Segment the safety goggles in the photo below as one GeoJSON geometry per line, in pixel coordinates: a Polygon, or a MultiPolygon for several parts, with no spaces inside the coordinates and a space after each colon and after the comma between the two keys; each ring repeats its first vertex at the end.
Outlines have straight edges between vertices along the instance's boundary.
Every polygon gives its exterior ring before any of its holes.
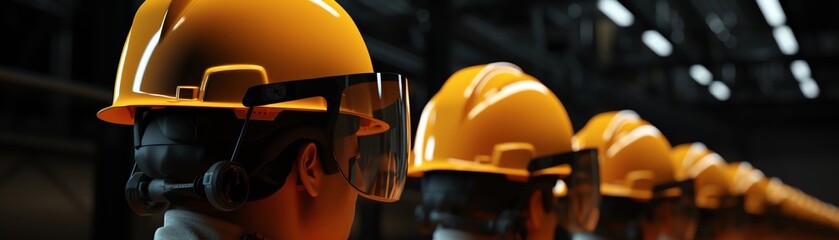
{"type": "Polygon", "coordinates": [[[410,143],[409,110],[407,81],[403,76],[393,73],[365,73],[259,85],[248,88],[241,103],[248,109],[232,158],[234,159],[240,143],[255,107],[265,105],[317,97],[323,98],[326,103],[327,120],[324,128],[326,133],[331,134],[332,140],[323,142],[325,172],[330,173],[340,171],[343,176],[362,196],[376,201],[391,202],[399,199],[404,186],[407,172],[407,156],[410,143]],[[334,157],[331,162],[327,157],[334,157]]]}
{"type": "Polygon", "coordinates": [[[597,149],[587,149],[581,151],[559,154],[535,159],[530,162],[528,168],[532,172],[548,168],[567,164],[571,166],[572,172],[567,178],[562,180],[566,183],[567,191],[566,197],[562,197],[560,206],[567,207],[567,211],[561,211],[563,216],[559,216],[563,222],[567,223],[566,229],[571,232],[584,231],[594,231],[600,214],[599,207],[601,199],[600,188],[600,182],[597,149]]]}

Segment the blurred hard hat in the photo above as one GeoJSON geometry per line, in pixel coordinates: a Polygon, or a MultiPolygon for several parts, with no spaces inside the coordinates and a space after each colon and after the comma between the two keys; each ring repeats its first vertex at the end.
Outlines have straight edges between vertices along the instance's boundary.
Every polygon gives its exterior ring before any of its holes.
{"type": "Polygon", "coordinates": [[[672,150],[671,155],[672,159],[677,167],[676,175],[681,178],[694,179],[696,192],[696,205],[701,208],[712,209],[719,208],[724,197],[729,196],[730,190],[730,184],[727,176],[724,170],[725,164],[725,160],[718,154],[706,148],[704,144],[697,142],[696,143],[682,144],[675,146],[672,150]]]}
{"type": "Polygon", "coordinates": [[[601,113],[594,116],[587,123],[574,137],[573,144],[575,150],[596,148],[598,152],[600,167],[601,191],[604,196],[626,197],[635,199],[648,200],[653,197],[653,189],[657,186],[674,182],[674,167],[670,157],[670,143],[657,128],[639,117],[634,111],[628,110],[601,113]]]}
{"type": "MultiPolygon", "coordinates": [[[[572,125],[564,107],[558,98],[545,86],[533,77],[525,73],[516,65],[504,62],[498,62],[489,64],[468,67],[454,73],[424,108],[419,121],[414,148],[408,171],[409,176],[420,177],[426,172],[440,170],[493,173],[506,175],[509,180],[524,181],[532,174],[528,171],[528,164],[532,159],[545,156],[571,152],[572,125]]],[[[564,167],[546,172],[557,175],[570,173],[570,167],[564,167]]]]}

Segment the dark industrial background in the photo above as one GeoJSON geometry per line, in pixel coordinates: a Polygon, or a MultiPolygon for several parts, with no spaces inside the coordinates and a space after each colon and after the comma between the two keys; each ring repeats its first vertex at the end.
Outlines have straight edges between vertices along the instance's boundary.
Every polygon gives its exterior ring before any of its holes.
{"type": "MultiPolygon", "coordinates": [[[[500,60],[515,63],[550,87],[564,103],[577,130],[594,114],[609,110],[632,109],[661,129],[673,145],[700,140],[729,161],[747,161],[763,172],[828,203],[839,205],[839,140],[839,123],[836,112],[839,108],[839,1],[780,1],[787,20],[773,24],[765,19],[755,0],[616,0],[633,14],[631,24],[619,23],[604,14],[597,0],[543,1],[459,0],[339,0],[354,19],[363,34],[377,70],[405,73],[410,79],[413,128],[425,103],[456,69],[500,60]],[[672,48],[654,52],[644,41],[650,30],[660,33],[672,48]],[[792,29],[796,48],[779,45],[778,30],[792,29]],[[809,76],[801,67],[802,60],[808,66],[809,76]]],[[[138,217],[132,213],[123,200],[123,187],[131,167],[131,127],[106,124],[95,117],[95,112],[109,104],[121,49],[135,12],[142,1],[20,0],[0,0],[0,195],[0,239],[150,239],[155,228],[161,224],[160,216],[138,217]]],[[[376,204],[360,199],[352,239],[428,239],[428,235],[419,234],[411,213],[419,198],[416,181],[410,181],[401,202],[393,204],[376,204]]]]}

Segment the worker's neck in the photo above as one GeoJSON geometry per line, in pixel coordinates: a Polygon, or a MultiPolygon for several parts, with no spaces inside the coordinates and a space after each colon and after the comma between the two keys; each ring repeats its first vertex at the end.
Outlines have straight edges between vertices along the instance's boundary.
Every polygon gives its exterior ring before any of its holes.
{"type": "Polygon", "coordinates": [[[436,240],[497,240],[500,238],[496,235],[490,235],[479,233],[475,233],[462,230],[458,229],[439,227],[437,227],[433,233],[433,239],[436,240]]]}

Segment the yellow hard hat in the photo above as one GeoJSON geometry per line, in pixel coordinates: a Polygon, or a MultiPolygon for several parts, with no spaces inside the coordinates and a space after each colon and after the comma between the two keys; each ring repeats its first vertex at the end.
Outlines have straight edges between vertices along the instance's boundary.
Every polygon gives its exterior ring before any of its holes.
{"type": "Polygon", "coordinates": [[[828,205],[827,210],[825,213],[828,217],[832,227],[837,230],[839,230],[839,208],[838,208],[834,205],[828,205]]]}
{"type": "Polygon", "coordinates": [[[809,195],[798,189],[789,186],[788,191],[789,197],[783,203],[781,206],[782,213],[786,215],[811,224],[816,224],[823,227],[835,228],[837,218],[836,213],[836,208],[833,206],[825,203],[812,196],[809,195]]]}
{"type": "Polygon", "coordinates": [[[670,144],[660,131],[649,123],[641,119],[634,111],[628,110],[601,113],[596,115],[574,136],[573,143],[575,149],[597,148],[598,152],[600,165],[601,191],[603,195],[610,196],[625,197],[642,200],[648,200],[653,198],[654,187],[674,182],[674,170],[673,163],[670,158],[670,144]]]}
{"type": "Polygon", "coordinates": [[[833,227],[835,217],[831,213],[831,208],[832,206],[810,195],[810,200],[811,204],[809,208],[810,211],[813,216],[815,222],[816,222],[822,226],[829,227],[833,227]]]}
{"type": "Polygon", "coordinates": [[[704,144],[698,142],[690,144],[681,144],[674,147],[671,154],[672,159],[677,167],[676,175],[683,178],[694,179],[696,194],[696,205],[701,208],[712,209],[719,208],[724,197],[729,196],[730,191],[729,188],[730,184],[724,170],[725,160],[716,153],[706,148],[704,144]]]}
{"type": "MultiPolygon", "coordinates": [[[[373,72],[371,61],[365,44],[354,22],[343,8],[333,1],[198,1],[146,0],[137,12],[123,49],[116,79],[113,104],[101,110],[97,116],[104,121],[121,124],[132,124],[135,107],[180,107],[243,108],[242,99],[248,87],[263,84],[315,78],[373,72]]],[[[324,111],[326,103],[321,97],[272,104],[256,111],[256,115],[274,115],[281,110],[324,111]]],[[[369,115],[369,110],[349,108],[342,103],[342,111],[359,112],[369,115]]]]}
{"type": "Polygon", "coordinates": [[[781,182],[776,178],[767,178],[760,170],[753,168],[751,164],[747,162],[732,162],[724,167],[730,183],[729,190],[731,195],[738,196],[743,196],[743,207],[745,212],[756,215],[763,214],[768,206],[778,204],[779,200],[777,196],[772,196],[770,191],[774,191],[781,182]]]}
{"type": "MultiPolygon", "coordinates": [[[[779,188],[776,186],[782,183],[776,178],[767,178],[761,174],[760,179],[749,188],[745,193],[744,206],[746,212],[757,215],[764,214],[770,206],[777,206],[780,202],[780,198],[775,191],[779,188]]],[[[759,173],[759,170],[755,171],[759,173]]],[[[756,172],[754,175],[758,175],[756,172]]]]}
{"type": "Polygon", "coordinates": [[[786,194],[789,196],[781,203],[781,211],[784,215],[800,220],[805,221],[809,221],[808,211],[806,209],[806,195],[800,190],[794,187],[788,186],[786,194]]]}
{"type": "MultiPolygon", "coordinates": [[[[533,77],[523,72],[514,63],[496,62],[491,64],[468,67],[458,71],[449,78],[438,93],[429,101],[422,112],[417,131],[414,149],[408,170],[409,176],[420,177],[426,172],[440,170],[493,173],[506,175],[508,179],[516,181],[525,181],[532,175],[528,170],[528,164],[533,159],[556,154],[572,152],[571,146],[572,126],[566,111],[559,99],[545,86],[533,77]]],[[[566,167],[560,170],[552,169],[553,174],[569,174],[571,170],[566,167]]]]}
{"type": "Polygon", "coordinates": [[[767,203],[773,206],[778,206],[789,196],[787,195],[788,187],[779,179],[774,177],[769,179],[765,179],[761,182],[766,182],[766,197],[767,203]]]}
{"type": "Polygon", "coordinates": [[[781,204],[781,210],[783,217],[789,220],[794,220],[808,227],[801,229],[810,234],[831,236],[825,239],[835,238],[836,230],[835,225],[835,215],[831,217],[829,208],[822,202],[814,197],[807,194],[801,190],[790,186],[788,193],[789,197],[781,204]]]}

